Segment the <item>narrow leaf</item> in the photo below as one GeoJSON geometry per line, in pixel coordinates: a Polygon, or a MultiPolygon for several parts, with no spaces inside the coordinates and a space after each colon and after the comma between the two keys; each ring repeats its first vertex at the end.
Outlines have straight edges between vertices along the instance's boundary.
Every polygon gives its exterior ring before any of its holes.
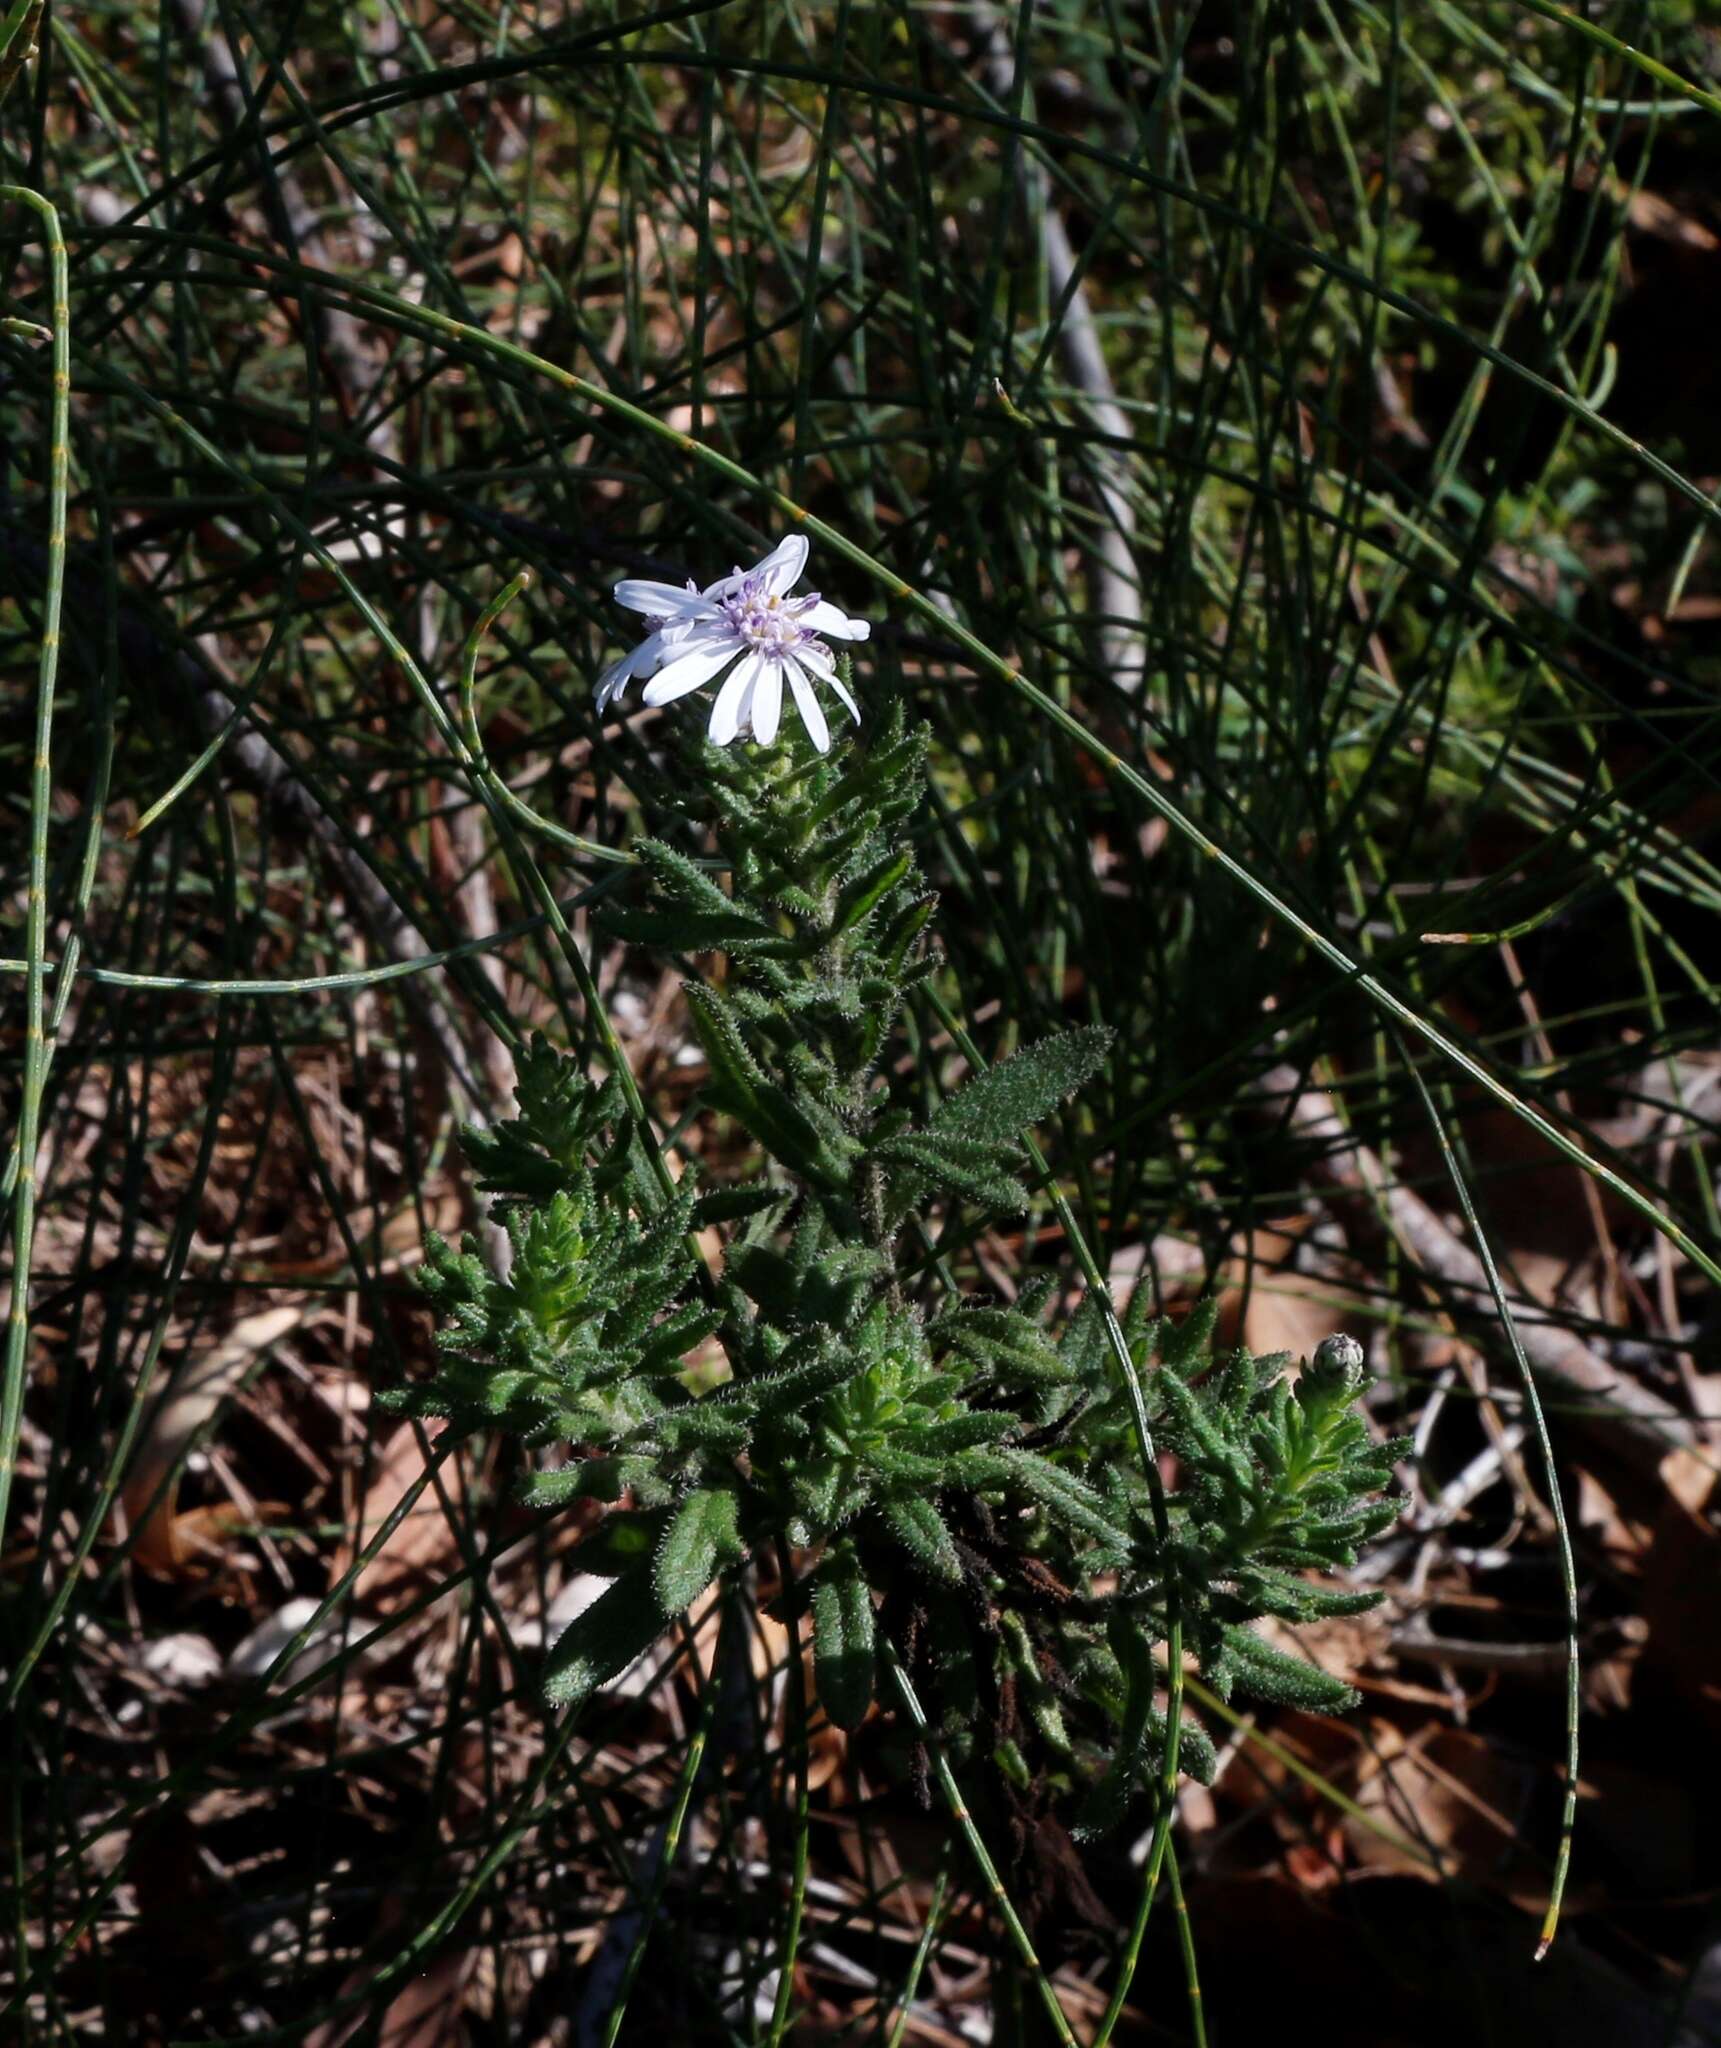
{"type": "Polygon", "coordinates": [[[894,1497],[883,1504],[884,1515],[898,1541],[930,1575],[951,1584],[962,1578],[961,1560],[950,1532],[939,1511],[930,1499],[912,1495],[894,1497]]]}
{"type": "Polygon", "coordinates": [[[846,1730],[859,1726],[873,1698],[875,1667],[874,1613],[871,1593],[851,1552],[845,1551],[825,1563],[814,1585],[812,1603],[816,1684],[830,1721],[846,1730]]]}
{"type": "Polygon", "coordinates": [[[1085,1027],[1039,1041],[984,1072],[972,1076],[941,1105],[927,1128],[933,1134],[1012,1142],[1045,1117],[1101,1068],[1112,1036],[1100,1027],[1085,1027]]]}
{"type": "Polygon", "coordinates": [[[684,1498],[665,1533],[654,1565],[654,1587],[659,1606],[669,1615],[684,1611],[710,1584],[721,1564],[739,1557],[744,1549],[738,1529],[739,1497],[727,1488],[697,1490],[684,1498]]]}
{"type": "Polygon", "coordinates": [[[544,1695],[550,1706],[577,1706],[648,1650],[672,1618],[656,1599],[649,1563],[642,1560],[617,1579],[559,1637],[548,1654],[543,1685],[544,1695]]]}

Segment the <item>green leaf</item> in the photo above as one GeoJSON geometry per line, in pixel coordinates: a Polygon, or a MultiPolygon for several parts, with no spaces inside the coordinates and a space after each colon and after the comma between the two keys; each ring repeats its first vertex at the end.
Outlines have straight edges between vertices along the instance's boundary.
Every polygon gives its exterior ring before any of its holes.
{"type": "Polygon", "coordinates": [[[963,1575],[961,1559],[954,1540],[940,1512],[930,1499],[914,1495],[895,1496],[883,1503],[883,1513],[895,1537],[929,1575],[948,1583],[958,1583],[963,1575]]]}
{"type": "Polygon", "coordinates": [[[746,1220],[788,1199],[788,1190],[759,1182],[752,1182],[733,1186],[709,1189],[698,1196],[694,1207],[693,1223],[701,1228],[714,1223],[746,1220]]]}
{"type": "Polygon", "coordinates": [[[814,1583],[812,1599],[816,1685],[828,1716],[835,1725],[850,1730],[861,1723],[872,1700],[875,1680],[875,1637],[872,1595],[852,1553],[845,1548],[824,1562],[814,1583]]]}
{"type": "Polygon", "coordinates": [[[930,736],[929,728],[920,725],[893,742],[875,749],[849,768],[824,796],[809,808],[808,823],[817,826],[837,817],[843,810],[868,803],[879,794],[917,783],[922,773],[930,736]]]}
{"type": "Polygon", "coordinates": [[[769,1319],[779,1324],[792,1324],[800,1315],[801,1275],[782,1252],[768,1244],[749,1243],[730,1246],[725,1259],[725,1273],[769,1319]]]}
{"type": "Polygon", "coordinates": [[[1067,1359],[1053,1347],[1038,1327],[1014,1309],[966,1308],[935,1323],[929,1333],[935,1341],[942,1337],[963,1354],[994,1371],[1001,1380],[1037,1387],[1068,1383],[1072,1377],[1067,1359]]]}
{"type": "Polygon", "coordinates": [[[601,926],[625,942],[686,954],[761,944],[782,946],[786,939],[779,928],[740,901],[732,900],[706,871],[665,843],[649,838],[638,841],[635,849],[655,889],[656,901],[645,905],[609,905],[599,913],[601,926]]]}
{"type": "Polygon", "coordinates": [[[924,1183],[952,1191],[999,1215],[1015,1214],[1028,1206],[1030,1195],[1024,1184],[997,1164],[997,1148],[959,1139],[939,1139],[926,1133],[901,1133],[878,1146],[873,1156],[885,1164],[908,1168],[924,1183]]]}
{"type": "Polygon", "coordinates": [[[667,909],[616,907],[601,918],[602,929],[622,942],[684,955],[721,951],[750,942],[783,943],[783,935],[767,924],[729,906],[721,910],[667,909]]]}
{"type": "Polygon", "coordinates": [[[544,1697],[552,1707],[572,1707],[584,1702],[594,1691],[609,1682],[648,1649],[674,1617],[657,1600],[649,1561],[639,1561],[614,1581],[559,1637],[548,1653],[543,1684],[544,1697]]]}
{"type": "Polygon", "coordinates": [[[779,1418],[799,1410],[848,1383],[867,1367],[868,1358],[859,1347],[837,1343],[828,1333],[820,1332],[812,1342],[812,1356],[799,1356],[808,1347],[803,1340],[790,1355],[796,1361],[775,1372],[745,1381],[737,1390],[737,1398],[762,1417],[779,1418]]]}
{"type": "Polygon", "coordinates": [[[527,1474],[518,1485],[515,1495],[522,1505],[536,1509],[556,1508],[583,1497],[614,1503],[642,1473],[650,1468],[645,1460],[612,1457],[577,1458],[559,1468],[527,1474]]]}
{"type": "Polygon", "coordinates": [[[908,1431],[898,1429],[884,1439],[870,1444],[866,1452],[866,1462],[887,1479],[909,1487],[936,1488],[947,1478],[948,1457],[917,1454],[906,1447],[911,1438],[908,1431]]]}
{"type": "Polygon", "coordinates": [[[1235,1688],[1257,1699],[1311,1713],[1326,1714],[1345,1712],[1356,1705],[1360,1697],[1353,1688],[1307,1661],[1273,1649],[1245,1626],[1227,1625],[1222,1629],[1222,1655],[1205,1675],[1227,1699],[1235,1688]]]}
{"type": "Polygon", "coordinates": [[[937,899],[931,895],[909,902],[893,919],[886,931],[876,940],[876,950],[888,975],[893,978],[902,974],[903,963],[915,940],[928,924],[937,906],[937,899]]]}
{"type": "Polygon", "coordinates": [[[1112,1033],[1100,1027],[1084,1027],[1042,1040],[967,1081],[938,1108],[927,1126],[930,1135],[970,1138],[992,1143],[1015,1141],[1093,1076],[1104,1063],[1112,1033]]]}
{"type": "Polygon", "coordinates": [[[1071,1745],[1057,1696],[1046,1677],[1023,1616],[1007,1607],[998,1619],[1008,1663],[1016,1675],[1018,1704],[1035,1726],[1047,1747],[1060,1756],[1070,1756],[1071,1745]]]}
{"type": "Polygon", "coordinates": [[[1003,1445],[995,1454],[1006,1463],[1016,1483],[1066,1524],[1090,1536],[1110,1551],[1126,1546],[1128,1533],[1118,1527],[1108,1512],[1105,1497],[1086,1482],[1034,1452],[1003,1445]]]}
{"type": "MultiPolygon", "coordinates": [[[[660,1321],[652,1325],[643,1338],[633,1365],[634,1374],[644,1376],[678,1371],[689,1352],[718,1326],[721,1319],[718,1313],[697,1302],[693,1302],[671,1312],[660,1321]]],[[[605,1342],[610,1340],[606,1327],[605,1342]]]]}
{"type": "Polygon", "coordinates": [[[913,864],[912,851],[905,847],[880,859],[849,882],[840,891],[831,922],[830,936],[838,936],[862,921],[910,872],[913,864]]]}
{"type": "Polygon", "coordinates": [[[716,915],[735,912],[738,907],[709,872],[665,842],[651,837],[643,837],[635,843],[635,852],[660,896],[700,913],[716,915]]]}
{"type": "Polygon", "coordinates": [[[1164,1321],[1158,1326],[1157,1351],[1160,1362],[1183,1377],[1190,1377],[1197,1373],[1208,1357],[1219,1310],[1218,1297],[1210,1297],[1196,1304],[1178,1323],[1164,1321]]]}
{"type": "Polygon", "coordinates": [[[1124,1688],[1114,1707],[1120,1718],[1119,1736],[1109,1769],[1091,1788],[1073,1830],[1077,1841],[1096,1839],[1113,1830],[1123,1818],[1129,1800],[1150,1765],[1147,1747],[1155,1684],[1151,1645],[1137,1621],[1123,1610],[1114,1608],[1108,1620],[1108,1641],[1124,1688]]]}
{"type": "Polygon", "coordinates": [[[751,1407],[726,1387],[668,1412],[650,1424],[650,1432],[668,1451],[679,1453],[694,1449],[733,1454],[745,1448],[751,1437],[753,1417],[751,1407]]]}
{"type": "Polygon", "coordinates": [[[676,1510],[657,1553],[653,1581],[658,1605],[668,1614],[683,1612],[712,1581],[721,1565],[739,1558],[746,1549],[739,1532],[739,1498],[729,1488],[702,1489],[689,1494],[676,1510]]]}
{"type": "Polygon", "coordinates": [[[1186,1432],[1214,1472],[1228,1475],[1242,1497],[1246,1498],[1252,1479],[1248,1458],[1243,1448],[1226,1436],[1219,1420],[1209,1413],[1199,1395],[1174,1374],[1168,1374],[1160,1386],[1181,1431],[1186,1432]]]}
{"type": "Polygon", "coordinates": [[[802,1178],[827,1189],[843,1189],[847,1179],[845,1164],[833,1155],[825,1135],[788,1093],[764,1075],[748,1050],[727,1004],[703,984],[689,984],[686,989],[692,1022],[712,1068],[706,1092],[713,1105],[736,1117],[765,1149],[802,1178]]]}
{"type": "Polygon", "coordinates": [[[964,1414],[906,1430],[902,1434],[907,1447],[916,1453],[935,1457],[996,1443],[1022,1426],[1018,1417],[1002,1411],[984,1411],[964,1414]]]}

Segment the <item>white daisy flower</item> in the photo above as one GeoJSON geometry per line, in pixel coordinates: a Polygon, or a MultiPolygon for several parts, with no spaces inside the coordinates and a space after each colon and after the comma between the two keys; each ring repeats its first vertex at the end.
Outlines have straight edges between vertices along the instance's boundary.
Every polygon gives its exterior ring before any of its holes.
{"type": "Polygon", "coordinates": [[[858,725],[859,707],[839,676],[825,640],[866,641],[871,624],[849,617],[815,592],[789,597],[807,562],[808,542],[792,534],[751,570],[738,569],[701,591],[690,580],[685,588],[643,579],[622,579],[613,593],[623,606],[645,615],[652,629],[648,637],[605,672],[597,687],[598,711],[621,697],[634,676],[650,674],[643,701],[653,708],[672,702],[722,676],[709,719],[708,737],[719,746],[746,735],[770,744],[779,730],[785,681],[817,750],[828,753],[831,734],[814,685],[829,686],[858,725]]]}

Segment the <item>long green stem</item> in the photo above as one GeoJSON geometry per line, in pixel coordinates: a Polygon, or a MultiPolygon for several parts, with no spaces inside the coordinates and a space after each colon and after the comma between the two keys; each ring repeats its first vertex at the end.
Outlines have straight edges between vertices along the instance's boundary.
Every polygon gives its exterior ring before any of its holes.
{"type": "MultiPolygon", "coordinates": [[[[539,914],[494,932],[447,948],[365,969],[289,979],[220,979],[158,975],[110,969],[81,961],[70,946],[58,969],[63,979],[82,978],[98,986],[179,994],[199,994],[225,998],[292,996],[371,988],[495,950],[515,939],[541,929],[548,920],[539,914]]],[[[0,975],[28,975],[28,960],[0,956],[0,975]]]]}
{"type": "MultiPolygon", "coordinates": [[[[794,1772],[793,1840],[788,1918],[780,1961],[768,2048],[781,2048],[791,2021],[795,1967],[804,1912],[809,1866],[809,1829],[808,1719],[805,1673],[798,1620],[792,1600],[786,1601],[788,1713],[786,1738],[794,1772]]],[[[787,1544],[779,1545],[785,1590],[790,1587],[791,1559],[787,1544]]]]}
{"type": "Polygon", "coordinates": [[[1077,2048],[1069,2022],[961,1794],[941,1740],[931,1730],[923,1708],[893,1644],[886,1639],[881,1644],[883,1656],[911,1725],[929,1753],[942,1796],[956,1823],[1018,1955],[1031,1976],[1059,2040],[1067,2048],[1077,2048]]]}
{"type": "Polygon", "coordinates": [[[639,1933],[629,1952],[618,1991],[606,2023],[602,2048],[615,2048],[632,1990],[663,1900],[715,1717],[722,1689],[715,1674],[706,1683],[699,1716],[684,1761],[673,1806],[666,1826],[648,1895],[641,1905],[639,1933]]]}
{"type": "Polygon", "coordinates": [[[948,1884],[948,1871],[941,1869],[936,1880],[919,1941],[897,2002],[898,2010],[887,2039],[886,2048],[900,2048],[920,1982],[936,1936],[948,1884]]]}
{"type": "Polygon", "coordinates": [[[36,40],[45,0],[13,0],[0,25],[0,102],[5,99],[24,66],[36,53],[36,40]]]}
{"type": "Polygon", "coordinates": [[[1554,1524],[1564,1601],[1567,1636],[1565,1701],[1566,1781],[1560,1833],[1549,1899],[1536,1950],[1537,1961],[1545,1956],[1555,1938],[1574,1840],[1579,1756],[1580,1659],[1578,1643],[1579,1611],[1575,1563],[1554,1453],[1539,1394],[1497,1267],[1443,1122],[1420,1072],[1405,1054],[1405,1064],[1425,1108],[1511,1348],[1546,1477],[1548,1501],[1554,1524]]]}
{"type": "Polygon", "coordinates": [[[1168,1872],[1184,1974],[1186,1998],[1195,2048],[1206,2048],[1207,2039],[1204,2004],[1191,1920],[1183,1890],[1178,1860],[1173,1846],[1168,1851],[1168,1872]]]}
{"type": "Polygon", "coordinates": [[[1567,31],[1585,39],[1711,113],[1721,114],[1721,95],[1686,78],[1650,54],[1612,34],[1609,30],[1550,0],[1517,0],[1517,4],[1567,31]]]}
{"type": "Polygon", "coordinates": [[[16,1461],[28,1357],[30,1271],[34,1236],[41,1107],[49,1068],[45,1031],[47,847],[51,796],[51,741],[56,691],[65,564],[69,457],[70,346],[68,265],[57,212],[46,199],[24,187],[0,186],[0,200],[26,206],[38,216],[49,261],[53,332],[47,566],[38,670],[31,787],[31,840],[26,905],[25,1043],[22,1098],[14,1147],[13,1228],[13,1276],[0,1404],[0,1545],[3,1540],[16,1461]]]}

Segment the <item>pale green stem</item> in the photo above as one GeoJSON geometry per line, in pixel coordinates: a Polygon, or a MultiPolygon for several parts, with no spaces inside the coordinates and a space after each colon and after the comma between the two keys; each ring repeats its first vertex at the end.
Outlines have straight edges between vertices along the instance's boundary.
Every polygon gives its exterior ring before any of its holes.
{"type": "Polygon", "coordinates": [[[1069,2022],[963,1799],[941,1741],[930,1728],[921,1704],[894,1646],[886,1639],[880,1648],[912,1727],[929,1753],[939,1788],[1019,1957],[1030,1974],[1063,2048],[1077,2048],[1069,2022]]]}
{"type": "Polygon", "coordinates": [[[31,834],[25,922],[25,1035],[22,1097],[14,1149],[13,1226],[13,1277],[0,1401],[0,1547],[3,1542],[20,1433],[28,1354],[28,1307],[36,1207],[41,1105],[49,1067],[44,1030],[47,860],[51,786],[51,740],[56,690],[65,563],[69,457],[70,347],[68,268],[57,212],[47,200],[26,188],[0,185],[0,200],[25,206],[37,214],[48,255],[53,339],[47,561],[38,672],[31,787],[31,834]]]}
{"type": "Polygon", "coordinates": [[[639,1932],[629,1952],[616,1998],[606,2023],[603,2048],[615,2048],[638,1971],[660,1911],[667,1884],[678,1853],[681,1836],[722,1691],[715,1674],[706,1684],[699,1717],[691,1738],[648,1895],[641,1904],[639,1932]]]}

